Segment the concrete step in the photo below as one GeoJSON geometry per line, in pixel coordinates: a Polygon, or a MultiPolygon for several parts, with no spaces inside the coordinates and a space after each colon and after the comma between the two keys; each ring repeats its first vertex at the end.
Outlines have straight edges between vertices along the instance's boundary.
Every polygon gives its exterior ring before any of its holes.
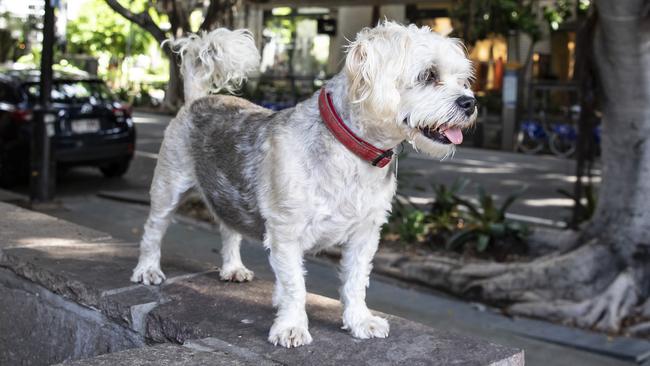
{"type": "Polygon", "coordinates": [[[184,345],[170,344],[164,344],[134,349],[101,355],[93,358],[65,362],[58,365],[63,366],[110,366],[119,365],[142,366],[173,366],[196,365],[241,366],[273,366],[282,364],[249,354],[244,350],[219,346],[216,348],[211,345],[220,343],[219,339],[208,338],[189,342],[184,345]],[[226,348],[226,352],[220,349],[226,348]]]}
{"type": "Polygon", "coordinates": [[[309,294],[307,308],[314,343],[293,350],[273,346],[266,341],[274,313],[271,303],[272,283],[261,280],[243,284],[219,282],[217,270],[209,265],[176,258],[163,258],[163,269],[169,278],[160,288],[137,285],[128,282],[132,267],[136,264],[138,252],[136,244],[120,242],[109,235],[11,205],[0,203],[0,294],[0,341],[0,364],[45,364],[90,358],[105,354],[82,364],[172,364],[258,364],[262,362],[298,365],[316,364],[323,365],[430,365],[524,365],[523,351],[432,328],[384,313],[391,325],[391,335],[386,339],[357,340],[341,329],[341,309],[338,300],[309,294]]]}

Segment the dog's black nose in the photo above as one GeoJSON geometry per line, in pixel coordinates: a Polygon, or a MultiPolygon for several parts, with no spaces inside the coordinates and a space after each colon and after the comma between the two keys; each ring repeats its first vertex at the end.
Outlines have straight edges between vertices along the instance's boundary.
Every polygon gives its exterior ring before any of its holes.
{"type": "Polygon", "coordinates": [[[474,97],[466,96],[461,96],[456,100],[456,104],[469,116],[473,114],[476,104],[476,100],[474,97]]]}

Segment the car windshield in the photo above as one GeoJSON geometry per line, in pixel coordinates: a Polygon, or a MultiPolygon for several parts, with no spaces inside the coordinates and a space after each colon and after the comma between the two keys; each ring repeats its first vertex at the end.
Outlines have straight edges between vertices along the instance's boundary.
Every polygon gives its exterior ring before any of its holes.
{"type": "MultiPolygon", "coordinates": [[[[103,83],[99,81],[73,81],[57,82],[55,81],[52,86],[51,101],[55,103],[69,103],[92,102],[94,100],[108,101],[115,100],[107,86],[103,83]]],[[[30,101],[35,102],[38,100],[40,93],[40,88],[38,84],[27,84],[27,91],[30,101]]]]}

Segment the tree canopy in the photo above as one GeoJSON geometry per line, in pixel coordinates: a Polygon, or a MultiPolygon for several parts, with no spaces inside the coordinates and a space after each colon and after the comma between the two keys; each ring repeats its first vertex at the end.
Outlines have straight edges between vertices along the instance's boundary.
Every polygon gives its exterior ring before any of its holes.
{"type": "Polygon", "coordinates": [[[490,34],[506,36],[512,31],[517,30],[529,35],[535,43],[541,36],[541,31],[537,17],[533,7],[533,1],[529,1],[525,2],[516,0],[459,0],[451,13],[453,17],[460,20],[463,24],[463,38],[470,43],[487,38],[490,34]]]}
{"type": "MultiPolygon", "coordinates": [[[[217,26],[233,27],[234,19],[242,0],[212,0],[208,1],[190,0],[152,0],[148,1],[136,0],[127,1],[105,0],[107,5],[126,20],[136,24],[143,30],[147,32],[159,43],[169,38],[174,38],[182,36],[189,32],[200,30],[210,30],[217,26]],[[201,16],[193,17],[194,13],[201,16]]],[[[178,107],[182,102],[182,85],[176,57],[169,49],[165,48],[165,52],[170,61],[168,86],[165,95],[164,106],[171,108],[178,107]]]]}
{"type": "Polygon", "coordinates": [[[156,41],[150,34],[116,13],[102,0],[86,0],[78,18],[69,22],[67,26],[67,49],[68,53],[93,55],[98,56],[103,53],[107,53],[120,60],[129,54],[142,54],[156,41]]]}

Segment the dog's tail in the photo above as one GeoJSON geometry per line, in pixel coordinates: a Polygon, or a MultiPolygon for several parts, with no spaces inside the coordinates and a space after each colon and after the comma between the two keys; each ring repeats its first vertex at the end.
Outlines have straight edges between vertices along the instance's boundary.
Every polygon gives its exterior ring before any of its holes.
{"type": "Polygon", "coordinates": [[[184,80],[185,101],[188,102],[213,92],[224,90],[232,92],[239,88],[250,72],[258,69],[260,61],[260,56],[250,31],[242,29],[232,31],[224,28],[219,28],[209,32],[203,32],[176,39],[163,42],[163,46],[168,43],[172,51],[181,55],[181,70],[184,80]]]}

